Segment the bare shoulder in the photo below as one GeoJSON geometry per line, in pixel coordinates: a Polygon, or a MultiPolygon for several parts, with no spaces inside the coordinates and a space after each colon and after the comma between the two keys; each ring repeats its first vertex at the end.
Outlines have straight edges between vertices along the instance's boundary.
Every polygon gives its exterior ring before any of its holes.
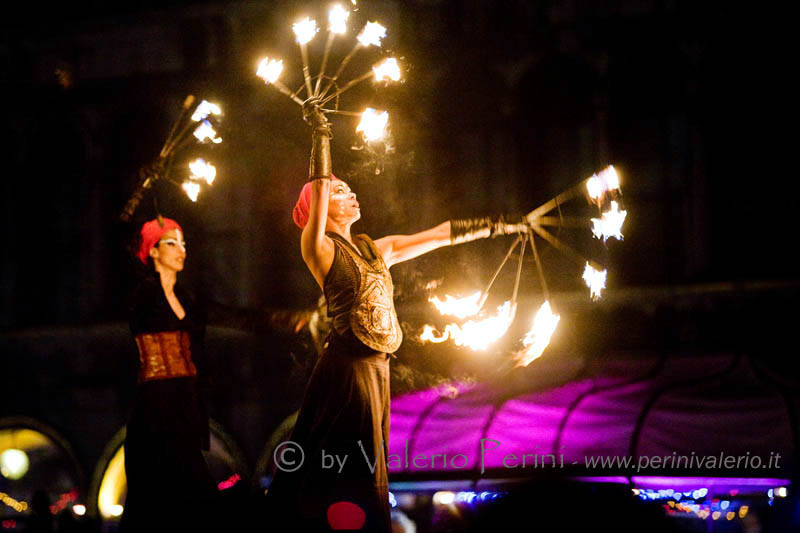
{"type": "Polygon", "coordinates": [[[301,253],[304,261],[320,287],[323,287],[325,278],[333,262],[335,250],[335,246],[333,240],[324,234],[321,239],[315,239],[311,234],[304,232],[301,238],[301,253]]]}

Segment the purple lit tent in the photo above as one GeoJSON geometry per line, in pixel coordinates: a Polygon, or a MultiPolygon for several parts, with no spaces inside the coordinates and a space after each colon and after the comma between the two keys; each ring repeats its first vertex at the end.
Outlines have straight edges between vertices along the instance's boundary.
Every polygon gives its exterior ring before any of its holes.
{"type": "Polygon", "coordinates": [[[547,475],[610,476],[654,475],[671,477],[691,475],[754,478],[790,476],[798,444],[796,413],[800,407],[800,385],[795,378],[785,377],[747,356],[695,354],[651,356],[622,356],[586,361],[546,355],[526,368],[517,369],[503,377],[475,385],[420,391],[392,399],[389,469],[393,479],[418,479],[528,477],[547,475]],[[585,456],[633,457],[633,469],[585,467],[585,456]],[[636,470],[640,457],[673,457],[670,464],[636,470]],[[731,467],[723,461],[731,455],[740,463],[731,467]],[[687,456],[683,463],[676,463],[679,456],[687,456]]]}

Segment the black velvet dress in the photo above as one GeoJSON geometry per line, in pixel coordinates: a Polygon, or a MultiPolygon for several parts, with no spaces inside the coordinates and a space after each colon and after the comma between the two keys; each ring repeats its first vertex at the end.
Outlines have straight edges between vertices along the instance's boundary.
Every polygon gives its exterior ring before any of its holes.
{"type": "Polygon", "coordinates": [[[159,282],[149,278],[140,285],[135,295],[130,322],[131,329],[140,350],[139,376],[134,406],[129,419],[124,447],[127,482],[127,495],[120,527],[121,531],[167,531],[208,524],[218,494],[201,452],[209,446],[208,416],[200,393],[199,381],[203,368],[202,344],[204,332],[203,321],[188,294],[177,284],[174,291],[187,314],[180,320],[170,306],[159,282]]]}
{"type": "MultiPolygon", "coordinates": [[[[351,520],[354,526],[361,523],[360,516],[363,510],[361,531],[391,532],[387,466],[390,401],[389,378],[389,355],[370,348],[358,340],[346,324],[356,293],[358,270],[353,267],[357,254],[377,268],[386,268],[381,258],[374,256],[375,249],[357,238],[358,252],[342,239],[334,237],[335,247],[334,261],[326,278],[324,291],[334,326],[309,380],[297,421],[290,439],[303,449],[303,465],[295,471],[288,472],[298,464],[282,464],[267,492],[268,521],[275,531],[332,531],[331,524],[336,522],[340,525],[351,520]]],[[[284,445],[277,448],[278,462],[289,463],[300,459],[300,454],[284,445]]]]}

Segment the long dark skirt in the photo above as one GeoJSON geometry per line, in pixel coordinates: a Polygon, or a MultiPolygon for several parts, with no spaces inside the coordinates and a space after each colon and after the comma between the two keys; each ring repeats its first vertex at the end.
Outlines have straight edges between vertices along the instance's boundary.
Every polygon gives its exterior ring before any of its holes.
{"type": "Polygon", "coordinates": [[[199,524],[209,524],[216,520],[209,514],[215,510],[216,489],[201,451],[208,442],[208,420],[198,395],[195,381],[192,377],[146,382],[138,387],[134,408],[127,426],[126,439],[124,444],[127,493],[120,530],[128,532],[179,530],[174,528],[195,527],[199,524]]]}
{"type": "Polygon", "coordinates": [[[284,443],[277,450],[277,461],[282,463],[268,491],[268,522],[276,526],[276,531],[293,529],[297,531],[332,531],[331,524],[340,526],[351,520],[357,525],[363,515],[364,521],[360,531],[391,532],[387,468],[390,402],[388,354],[370,350],[351,336],[345,337],[332,334],[311,376],[291,439],[303,449],[303,465],[293,472],[287,471],[296,468],[301,455],[284,443]]]}

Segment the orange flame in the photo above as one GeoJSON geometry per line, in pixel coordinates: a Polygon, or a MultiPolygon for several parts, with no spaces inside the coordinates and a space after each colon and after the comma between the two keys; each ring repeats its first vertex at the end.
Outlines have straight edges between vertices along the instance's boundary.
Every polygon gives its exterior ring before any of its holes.
{"type": "Polygon", "coordinates": [[[532,327],[528,332],[523,340],[523,344],[526,348],[515,355],[516,366],[526,366],[539,357],[547,347],[561,317],[553,313],[551,309],[548,301],[545,301],[535,316],[532,327]]]}

